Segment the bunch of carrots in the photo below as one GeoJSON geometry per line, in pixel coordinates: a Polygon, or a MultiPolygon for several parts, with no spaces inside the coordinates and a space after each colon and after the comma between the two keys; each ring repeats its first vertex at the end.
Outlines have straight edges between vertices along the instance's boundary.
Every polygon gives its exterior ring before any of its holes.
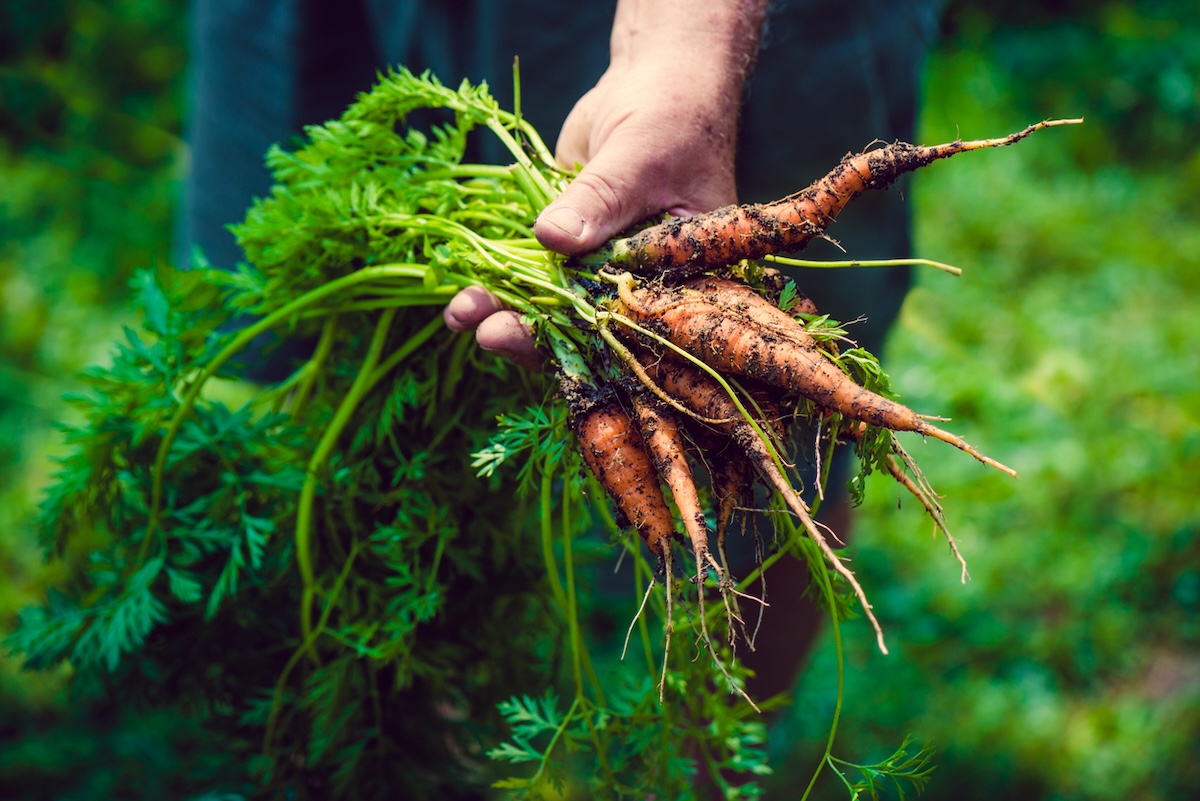
{"type": "MultiPolygon", "coordinates": [[[[656,559],[669,593],[676,522],[660,485],[668,488],[690,548],[698,582],[712,571],[722,594],[736,593],[723,544],[733,509],[752,503],[752,484],[759,481],[783,500],[834,569],[849,583],[876,632],[880,648],[886,652],[881,630],[860,584],[829,544],[829,538],[787,476],[784,458],[789,429],[800,413],[829,425],[835,438],[883,442],[879,464],[918,499],[941,528],[958,556],[936,497],[891,432],[913,432],[941,440],[1012,476],[1016,473],[904,405],[859,385],[835,362],[802,320],[817,311],[804,297],[786,312],[767,293],[736,277],[747,261],[796,251],[824,233],[846,205],[865,190],[885,189],[903,174],[961,152],[1013,144],[1039,129],[1076,120],[1039,122],[1007,137],[922,147],[899,142],[845,157],[833,170],[802,191],[774,203],[730,207],[694,217],[667,221],[611,243],[601,256],[599,273],[616,291],[597,318],[599,328],[629,379],[584,389],[565,377],[564,392],[585,462],[656,559]],[[688,455],[710,472],[716,531],[711,539],[688,455]]],[[[704,625],[702,589],[699,620],[704,625]]]]}
{"type": "MultiPolygon", "coordinates": [[[[482,285],[527,318],[553,361],[582,459],[653,557],[670,609],[677,542],[689,550],[703,620],[704,584],[713,577],[731,618],[739,620],[739,590],[726,560],[724,540],[734,511],[751,504],[754,483],[762,483],[802,525],[832,567],[852,586],[883,647],[882,633],[861,586],[836,553],[789,474],[786,445],[791,426],[803,418],[822,425],[832,439],[850,440],[913,494],[945,532],[939,501],[894,435],[908,431],[942,440],[999,469],[1012,472],[922,415],[855,382],[837,360],[835,344],[811,330],[816,311],[787,280],[755,260],[780,262],[826,232],[844,206],[866,190],[886,189],[901,175],[959,153],[1013,144],[1041,129],[1077,120],[1044,121],[1002,138],[922,146],[896,142],[848,156],[806,189],[773,203],[727,207],[703,215],[653,222],[585,257],[566,259],[543,249],[532,236],[532,220],[570,179],[520,113],[501,110],[483,87],[446,88],[432,78],[400,70],[387,76],[337,122],[313,131],[313,143],[297,153],[274,152],[270,160],[284,186],[253,208],[238,233],[255,269],[258,304],[243,304],[261,317],[213,357],[180,406],[159,449],[160,474],[174,434],[205,379],[260,333],[301,320],[327,319],[312,364],[318,364],[335,316],[350,311],[374,315],[376,326],[370,354],[344,406],[357,404],[387,372],[436,335],[433,320],[389,358],[380,350],[398,325],[397,309],[441,305],[462,286],[482,285]],[[364,184],[329,213],[301,212],[295,194],[342,170],[369,149],[371,164],[404,171],[403,197],[364,184]],[[462,139],[473,126],[485,126],[504,143],[516,162],[510,167],[461,163],[462,139]],[[447,109],[456,123],[428,138],[396,125],[421,106],[447,109]],[[326,243],[323,257],[301,263],[289,236],[326,243]],[[338,259],[338,247],[360,239],[370,244],[372,261],[338,259]],[[696,467],[704,467],[712,483],[704,494],[697,488],[696,467]]],[[[296,520],[296,555],[307,592],[301,613],[305,634],[311,634],[317,589],[310,554],[311,506],[323,451],[317,449],[296,520]]],[[[302,396],[312,374],[300,372],[284,385],[302,396]]],[[[334,443],[349,412],[336,414],[325,439],[334,443]]],[[[162,497],[156,486],[146,543],[150,542],[162,497]]]]}

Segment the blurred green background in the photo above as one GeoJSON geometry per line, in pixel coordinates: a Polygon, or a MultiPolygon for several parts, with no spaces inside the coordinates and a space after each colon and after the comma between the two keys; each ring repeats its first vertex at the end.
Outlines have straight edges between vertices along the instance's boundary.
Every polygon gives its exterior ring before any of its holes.
{"type": "MultiPolygon", "coordinates": [[[[855,564],[886,628],[893,654],[881,656],[860,621],[847,625],[847,702],[835,755],[863,763],[886,756],[909,732],[939,749],[930,798],[1153,799],[1200,797],[1200,499],[1200,313],[1200,10],[1194,0],[1126,3],[951,1],[929,70],[920,141],[996,136],[1045,117],[1085,115],[1085,126],[1044,132],[1012,149],[976,154],[923,172],[912,190],[920,255],[961,265],[963,278],[921,273],[884,358],[896,386],[910,406],[954,417],[955,431],[1022,473],[1017,481],[962,461],[954,450],[908,443],[939,491],[972,570],[968,585],[922,514],[883,479],[872,484],[855,528],[855,564]]],[[[185,152],[180,139],[187,64],[187,21],[181,5],[137,0],[56,0],[35,4],[4,0],[0,10],[0,630],[56,581],[56,568],[44,566],[29,522],[60,446],[52,424],[69,413],[59,398],[80,368],[103,359],[129,317],[124,288],[132,269],[167,260],[185,152]]],[[[61,675],[28,674],[0,653],[0,798],[172,798],[173,782],[218,769],[219,753],[176,719],[72,701],[61,675]]],[[[777,763],[814,764],[833,708],[832,649],[822,644],[773,740],[777,763]]],[[[845,795],[827,776],[823,797],[845,795]]]]}

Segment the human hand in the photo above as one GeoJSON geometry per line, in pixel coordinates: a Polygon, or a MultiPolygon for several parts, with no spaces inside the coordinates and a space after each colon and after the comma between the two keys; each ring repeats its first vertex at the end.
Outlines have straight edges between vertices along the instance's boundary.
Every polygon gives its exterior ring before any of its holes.
{"type": "MultiPolygon", "coordinates": [[[[609,70],[568,116],[558,141],[557,158],[565,165],[584,164],[582,172],[539,217],[533,229],[540,242],[549,249],[571,256],[593,250],[632,224],[664,211],[677,215],[693,214],[735,201],[733,150],[736,107],[728,110],[729,101],[706,87],[704,102],[695,98],[697,85],[683,85],[687,79],[656,59],[654,63],[609,70]],[[668,81],[676,85],[664,94],[668,81]]],[[[537,354],[529,328],[521,323],[518,315],[480,287],[468,287],[453,298],[445,311],[446,324],[454,331],[474,330],[480,347],[506,356],[525,367],[536,367],[544,360],[537,354]]]]}
{"type": "MultiPolygon", "coordinates": [[[[578,177],[538,217],[533,231],[546,248],[570,256],[594,250],[629,226],[663,212],[679,216],[703,212],[736,201],[734,166],[737,121],[742,85],[758,41],[764,3],[759,0],[672,0],[652,2],[621,0],[614,23],[611,64],[595,87],[583,96],[566,119],[557,144],[556,158],[566,166],[583,165],[578,177]]],[[[480,288],[469,288],[453,298],[444,316],[452,330],[475,330],[480,347],[506,355],[526,367],[541,364],[530,333],[516,314],[480,288]]]]}
{"type": "Polygon", "coordinates": [[[534,227],[535,235],[546,248],[571,256],[594,250],[631,225],[664,212],[681,217],[736,202],[733,162],[739,97],[719,76],[681,72],[684,67],[664,53],[649,59],[612,66],[570,112],[558,139],[556,156],[563,165],[584,166],[572,183],[539,216],[534,227]]]}

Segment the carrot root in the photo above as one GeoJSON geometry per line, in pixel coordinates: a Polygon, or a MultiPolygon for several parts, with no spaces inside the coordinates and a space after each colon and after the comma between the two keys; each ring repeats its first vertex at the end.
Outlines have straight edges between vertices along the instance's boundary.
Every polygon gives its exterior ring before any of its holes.
{"type": "Polygon", "coordinates": [[[935,146],[920,146],[899,142],[844,157],[832,171],[800,192],[773,203],[723,207],[706,214],[666,221],[611,243],[604,255],[611,265],[643,275],[680,278],[749,259],[800,251],[811,239],[824,237],[827,228],[849,202],[866,190],[887,189],[904,174],[959,153],[1011,145],[1041,129],[1081,123],[1082,119],[1045,120],[1003,137],[967,141],[959,140],[935,146]]]}
{"type": "Polygon", "coordinates": [[[952,445],[987,465],[997,469],[1013,477],[1017,477],[1017,472],[1012,468],[982,453],[958,436],[923,421],[913,430],[919,433],[931,436],[941,441],[952,445]]]}
{"type": "Polygon", "coordinates": [[[886,462],[889,474],[918,500],[946,539],[949,549],[961,567],[961,582],[965,584],[970,577],[967,563],[947,525],[943,509],[935,493],[907,452],[893,439],[893,447],[894,453],[889,455],[886,462]],[[914,474],[915,479],[906,472],[905,467],[914,474]],[[903,465],[896,460],[898,454],[903,465]]]}
{"type": "MultiPolygon", "coordinates": [[[[720,371],[750,378],[805,396],[818,405],[873,426],[928,435],[959,448],[985,464],[1015,477],[1017,472],[977,450],[961,438],[942,429],[904,405],[858,385],[818,349],[802,326],[782,311],[768,312],[757,304],[771,305],[765,300],[750,301],[744,292],[737,295],[743,306],[728,305],[716,296],[707,295],[688,286],[668,288],[654,284],[634,291],[629,273],[617,278],[618,300],[613,306],[618,319],[627,318],[720,371]]],[[[706,418],[717,419],[712,413],[703,413],[706,418]]]]}
{"type": "Polygon", "coordinates": [[[560,384],[560,393],[566,397],[571,408],[570,421],[579,443],[584,462],[600,484],[613,500],[619,512],[638,532],[646,546],[658,559],[657,573],[665,575],[669,553],[669,544],[674,534],[674,519],[655,477],[655,468],[636,425],[614,396],[589,397],[573,382],[564,380],[560,384]]]}

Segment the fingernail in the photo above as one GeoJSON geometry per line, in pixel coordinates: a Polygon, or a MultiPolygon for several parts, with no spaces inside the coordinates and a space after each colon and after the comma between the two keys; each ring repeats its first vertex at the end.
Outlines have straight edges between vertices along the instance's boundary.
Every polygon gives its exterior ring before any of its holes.
{"type": "Polygon", "coordinates": [[[585,223],[584,219],[575,209],[567,207],[560,207],[546,212],[542,219],[543,223],[557,228],[573,239],[578,239],[583,232],[585,223]]]}

